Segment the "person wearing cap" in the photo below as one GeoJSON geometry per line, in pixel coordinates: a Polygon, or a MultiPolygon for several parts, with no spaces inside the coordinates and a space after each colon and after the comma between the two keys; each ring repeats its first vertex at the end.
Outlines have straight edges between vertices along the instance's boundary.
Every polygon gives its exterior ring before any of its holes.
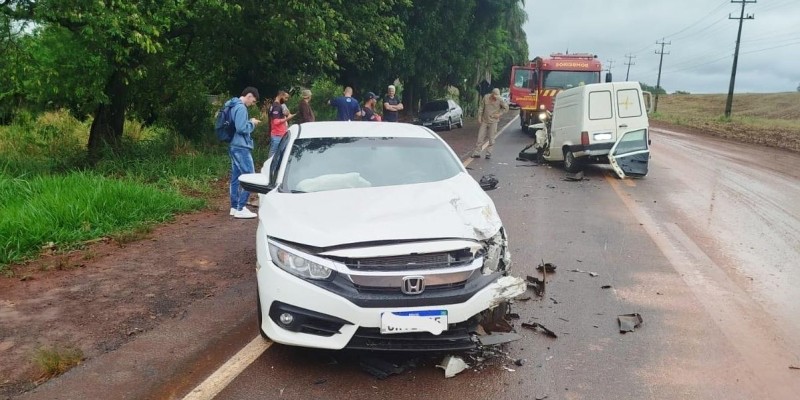
{"type": "Polygon", "coordinates": [[[480,102],[478,113],[478,122],[480,126],[478,133],[478,137],[475,148],[472,153],[472,158],[480,158],[483,145],[488,141],[485,158],[490,160],[497,133],[497,126],[501,115],[509,110],[508,104],[505,103],[500,96],[500,89],[494,88],[491,92],[483,97],[480,102]]]}
{"type": "Polygon", "coordinates": [[[298,123],[313,122],[315,121],[315,116],[313,111],[310,105],[310,101],[312,94],[311,90],[305,89],[301,91],[301,100],[298,107],[298,117],[299,115],[298,123]]]}
{"type": "Polygon", "coordinates": [[[396,87],[393,85],[389,85],[388,88],[386,97],[383,99],[384,117],[383,121],[390,122],[398,122],[399,111],[403,110],[403,105],[400,99],[395,95],[396,91],[396,87]]]}
{"type": "Polygon", "coordinates": [[[353,89],[349,86],[345,88],[342,96],[336,97],[328,101],[328,104],[336,108],[337,110],[337,121],[349,121],[354,120],[356,116],[362,116],[358,100],[351,97],[352,95],[353,89]]]}
{"type": "Polygon", "coordinates": [[[362,120],[365,121],[380,122],[382,119],[380,115],[375,113],[374,108],[377,101],[377,95],[372,92],[367,92],[366,99],[364,104],[362,120]]]}

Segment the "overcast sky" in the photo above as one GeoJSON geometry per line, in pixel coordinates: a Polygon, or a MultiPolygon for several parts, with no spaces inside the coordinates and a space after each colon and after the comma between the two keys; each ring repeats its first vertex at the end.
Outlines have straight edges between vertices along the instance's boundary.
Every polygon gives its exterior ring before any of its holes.
{"type": "MultiPolygon", "coordinates": [[[[741,4],[723,0],[528,0],[524,3],[529,18],[525,26],[531,58],[557,52],[587,52],[597,54],[607,67],[612,59],[611,69],[615,81],[626,79],[628,55],[633,55],[629,78],[655,86],[657,82],[660,46],[655,43],[663,39],[670,44],[665,46],[661,86],[670,93],[680,90],[696,93],[728,93],[738,25],[737,19],[741,11],[741,4]]],[[[735,86],[736,93],[755,92],[780,92],[795,91],[800,83],[800,0],[758,0],[745,6],[745,15],[753,15],[754,19],[744,20],[735,86]]]]}

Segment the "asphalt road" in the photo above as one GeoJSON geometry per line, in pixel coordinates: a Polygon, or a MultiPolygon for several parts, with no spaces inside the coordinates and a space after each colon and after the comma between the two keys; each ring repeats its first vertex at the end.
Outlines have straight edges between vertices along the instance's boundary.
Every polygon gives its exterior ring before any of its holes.
{"type": "MultiPolygon", "coordinates": [[[[416,366],[381,381],[360,369],[361,354],[290,348],[256,339],[254,282],[249,279],[190,308],[184,318],[175,319],[116,350],[92,360],[22,397],[29,399],[82,398],[183,398],[225,363],[232,366],[215,385],[216,399],[538,399],[769,399],[800,399],[800,369],[800,338],[800,305],[798,298],[800,238],[800,155],[672,132],[654,130],[650,174],[644,179],[617,179],[607,166],[588,166],[583,182],[567,182],[560,166],[539,165],[515,160],[518,151],[532,140],[513,121],[499,139],[492,160],[472,159],[467,166],[476,179],[493,172],[501,184],[490,193],[509,232],[515,276],[536,275],[535,266],[543,260],[559,267],[548,279],[545,298],[516,303],[512,311],[521,315],[515,327],[524,338],[505,347],[507,353],[449,379],[435,366],[443,357],[414,355],[416,366]],[[645,322],[632,333],[619,334],[617,315],[639,312],[645,322]],[[556,340],[521,327],[521,322],[538,322],[558,334],[556,340]]],[[[462,157],[474,145],[475,125],[441,134],[462,157]]]]}
{"type": "Polygon", "coordinates": [[[606,399],[629,398],[672,399],[794,399],[800,394],[800,372],[789,367],[800,365],[800,343],[797,295],[800,215],[799,157],[795,154],[661,131],[654,133],[650,176],[640,180],[617,180],[606,166],[589,166],[584,182],[567,182],[561,168],[516,161],[517,152],[531,140],[512,123],[499,140],[492,160],[477,159],[468,166],[476,178],[491,172],[502,182],[491,194],[510,234],[515,275],[535,275],[535,265],[543,260],[558,265],[558,271],[549,278],[545,298],[516,304],[513,310],[522,316],[515,326],[524,338],[507,346],[508,357],[496,359],[480,371],[469,370],[447,380],[435,366],[440,359],[421,357],[416,368],[380,381],[359,369],[359,354],[321,352],[273,345],[218,395],[217,399],[274,398],[299,399],[372,399],[377,398],[502,399],[606,399]],[[633,333],[619,334],[617,314],[640,313],[645,323],[633,333]],[[520,322],[538,322],[559,334],[557,340],[520,328],[520,322]],[[523,366],[514,365],[514,359],[526,359],[523,366]],[[595,272],[596,277],[572,269],[595,272]]]}

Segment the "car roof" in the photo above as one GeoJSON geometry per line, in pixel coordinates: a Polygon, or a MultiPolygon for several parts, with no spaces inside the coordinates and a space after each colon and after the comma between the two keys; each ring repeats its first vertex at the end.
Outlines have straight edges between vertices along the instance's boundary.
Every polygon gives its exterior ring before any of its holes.
{"type": "Polygon", "coordinates": [[[327,121],[325,122],[311,122],[301,124],[299,128],[299,138],[357,137],[393,137],[426,138],[434,139],[435,135],[428,129],[421,126],[404,123],[390,122],[344,121],[327,121]]]}

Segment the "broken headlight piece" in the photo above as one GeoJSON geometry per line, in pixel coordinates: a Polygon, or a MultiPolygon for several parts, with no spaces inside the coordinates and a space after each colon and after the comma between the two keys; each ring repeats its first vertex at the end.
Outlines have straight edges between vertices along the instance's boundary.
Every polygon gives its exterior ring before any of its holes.
{"type": "Polygon", "coordinates": [[[482,242],[483,248],[481,252],[484,259],[482,270],[482,274],[488,274],[505,271],[509,265],[510,259],[507,248],[507,242],[504,230],[500,229],[493,237],[482,242]]]}

